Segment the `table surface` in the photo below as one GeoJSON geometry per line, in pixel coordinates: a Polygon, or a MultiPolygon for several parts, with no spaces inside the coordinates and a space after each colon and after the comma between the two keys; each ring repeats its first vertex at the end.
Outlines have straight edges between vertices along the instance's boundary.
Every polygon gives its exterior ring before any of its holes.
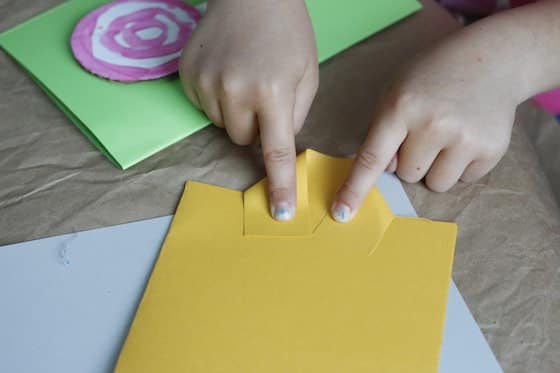
{"type": "MultiPolygon", "coordinates": [[[[173,213],[185,181],[191,179],[243,190],[264,175],[258,147],[238,147],[231,144],[223,130],[208,128],[174,145],[127,171],[117,170],[87,141],[17,65],[4,54],[0,53],[0,207],[0,245],[165,215],[173,213]]],[[[433,194],[420,185],[407,185],[406,189],[418,213],[424,217],[456,221],[459,227],[454,279],[506,373],[513,372],[560,372],[560,214],[547,180],[533,148],[521,126],[535,119],[534,108],[530,104],[520,107],[509,151],[494,171],[477,184],[459,185],[446,194],[433,194]]],[[[335,156],[348,156],[354,153],[365,135],[374,104],[399,64],[459,28],[454,19],[430,0],[423,0],[424,9],[406,20],[359,44],[323,64],[321,68],[321,85],[304,129],[297,139],[298,149],[312,148],[335,156]]],[[[57,4],[59,0],[31,0],[24,2],[0,0],[0,30],[4,30],[57,4]]]]}

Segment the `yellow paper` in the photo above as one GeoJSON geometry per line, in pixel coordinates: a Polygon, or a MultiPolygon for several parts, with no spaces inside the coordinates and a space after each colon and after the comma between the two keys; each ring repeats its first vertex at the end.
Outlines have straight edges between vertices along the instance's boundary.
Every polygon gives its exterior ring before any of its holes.
{"type": "Polygon", "coordinates": [[[260,210],[264,220],[268,213],[265,184],[261,183],[248,194],[189,181],[116,367],[117,373],[170,372],[206,373],[437,373],[456,233],[456,225],[413,218],[394,217],[378,191],[372,191],[362,209],[351,223],[338,224],[327,213],[332,197],[348,172],[349,161],[334,159],[308,150],[304,155],[307,174],[307,210],[298,212],[307,217],[313,232],[299,235],[278,230],[266,235],[266,229],[253,236],[245,234],[245,213],[248,208],[260,210]]]}
{"type": "Polygon", "coordinates": [[[311,235],[312,229],[310,218],[308,198],[308,189],[307,160],[306,153],[302,153],[298,158],[296,162],[297,186],[297,213],[293,220],[280,225],[271,216],[269,212],[269,200],[266,192],[268,183],[266,179],[259,182],[247,190],[244,194],[244,234],[250,236],[296,236],[311,235]]]}

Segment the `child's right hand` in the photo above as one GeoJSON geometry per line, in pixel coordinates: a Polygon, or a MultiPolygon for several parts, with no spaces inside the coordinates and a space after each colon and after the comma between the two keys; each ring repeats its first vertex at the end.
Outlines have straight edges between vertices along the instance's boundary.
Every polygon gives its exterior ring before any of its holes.
{"type": "Polygon", "coordinates": [[[289,220],[295,215],[296,197],[295,148],[294,137],[302,127],[318,86],[318,64],[314,34],[304,0],[236,0],[214,0],[208,2],[208,11],[194,33],[183,54],[180,69],[180,73],[185,91],[191,102],[204,111],[217,126],[224,127],[233,142],[240,145],[249,145],[260,135],[268,179],[272,216],[278,220],[289,220]]]}

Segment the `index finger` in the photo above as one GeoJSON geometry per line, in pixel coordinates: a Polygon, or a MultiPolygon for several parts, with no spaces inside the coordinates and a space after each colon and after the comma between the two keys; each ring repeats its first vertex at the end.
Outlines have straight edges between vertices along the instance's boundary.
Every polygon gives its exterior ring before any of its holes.
{"type": "Polygon", "coordinates": [[[406,128],[401,125],[395,125],[390,118],[383,118],[371,127],[364,143],[360,149],[356,157],[349,176],[339,191],[333,204],[331,213],[334,219],[340,222],[346,222],[351,220],[359,209],[369,192],[391,161],[393,157],[406,137],[406,128]]]}
{"type": "Polygon", "coordinates": [[[293,102],[287,95],[270,103],[258,113],[260,135],[265,166],[269,182],[269,196],[271,212],[273,218],[280,221],[287,221],[292,220],[296,212],[296,156],[293,120],[293,102]]]}

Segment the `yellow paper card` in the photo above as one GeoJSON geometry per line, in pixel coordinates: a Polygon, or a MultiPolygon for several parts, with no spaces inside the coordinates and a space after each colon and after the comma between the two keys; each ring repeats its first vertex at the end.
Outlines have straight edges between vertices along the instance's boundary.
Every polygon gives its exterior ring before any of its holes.
{"type": "MultiPolygon", "coordinates": [[[[265,218],[268,214],[266,198],[249,198],[243,193],[189,181],[115,369],[119,373],[168,372],[203,373],[437,373],[456,234],[456,225],[413,218],[394,217],[378,191],[372,191],[362,209],[350,224],[338,224],[327,213],[332,197],[348,171],[350,161],[334,159],[307,150],[304,157],[308,183],[307,212],[314,230],[308,235],[246,235],[244,214],[248,204],[257,203],[265,218]]],[[[257,184],[261,194],[266,193],[265,184],[257,184]]]]}

